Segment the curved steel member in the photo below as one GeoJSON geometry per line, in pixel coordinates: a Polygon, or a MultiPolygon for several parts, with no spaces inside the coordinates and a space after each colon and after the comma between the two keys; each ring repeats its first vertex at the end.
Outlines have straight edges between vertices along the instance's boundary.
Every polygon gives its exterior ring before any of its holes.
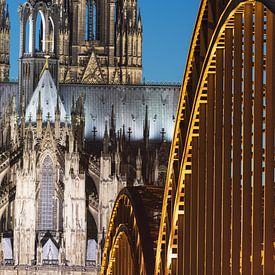
{"type": "Polygon", "coordinates": [[[206,0],[201,2],[191,44],[182,86],[173,142],[170,155],[162,212],[156,257],[155,274],[257,274],[271,274],[275,272],[274,255],[275,240],[274,231],[274,166],[275,84],[274,78],[275,70],[275,1],[236,0],[226,1],[216,1],[206,0]]]}
{"type": "Polygon", "coordinates": [[[161,207],[163,196],[163,188],[153,187],[144,187],[129,187],[125,188],[120,192],[114,205],[105,244],[102,263],[101,274],[115,274],[119,275],[124,274],[139,275],[137,274],[151,275],[154,273],[154,269],[156,242],[158,235],[158,229],[161,212],[161,207]]]}

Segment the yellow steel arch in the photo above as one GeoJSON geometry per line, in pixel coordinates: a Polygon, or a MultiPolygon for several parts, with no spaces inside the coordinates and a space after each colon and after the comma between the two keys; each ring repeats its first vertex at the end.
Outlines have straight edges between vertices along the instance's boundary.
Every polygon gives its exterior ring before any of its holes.
{"type": "Polygon", "coordinates": [[[145,186],[143,187],[128,187],[122,190],[118,196],[114,206],[111,218],[105,243],[102,263],[101,274],[134,275],[152,275],[154,271],[154,258],[156,247],[156,242],[158,235],[158,228],[161,212],[161,205],[163,197],[163,188],[145,186]]]}
{"type": "Polygon", "coordinates": [[[220,17],[218,11],[212,15],[213,2],[224,1],[202,1],[193,37],[183,82],[173,143],[171,150],[163,206],[156,257],[155,274],[240,274],[261,274],[274,274],[274,266],[274,148],[275,84],[273,78],[275,71],[275,37],[274,1],[241,1],[233,0],[228,2],[220,17]],[[204,27],[204,20],[215,25],[215,32],[204,27]],[[196,50],[199,56],[200,64],[196,63],[196,50]],[[269,9],[259,2],[267,4],[269,9]]]}

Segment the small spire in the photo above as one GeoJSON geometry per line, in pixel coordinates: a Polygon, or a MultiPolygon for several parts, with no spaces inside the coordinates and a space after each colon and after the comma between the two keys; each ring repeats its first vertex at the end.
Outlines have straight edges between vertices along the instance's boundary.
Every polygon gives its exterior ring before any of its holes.
{"type": "Polygon", "coordinates": [[[112,142],[114,142],[116,138],[116,132],[115,117],[114,105],[112,105],[111,117],[110,126],[110,138],[112,142]]]}
{"type": "Polygon", "coordinates": [[[49,70],[49,60],[50,56],[48,55],[43,56],[45,57],[45,64],[40,74],[40,79],[42,77],[43,73],[47,70],[49,70]]]}
{"type": "Polygon", "coordinates": [[[125,138],[125,124],[123,124],[123,129],[122,133],[123,131],[122,136],[124,140],[125,138]]]}
{"type": "Polygon", "coordinates": [[[135,181],[134,186],[143,185],[142,172],[142,160],[140,146],[138,149],[138,153],[136,157],[136,177],[135,181]]]}
{"type": "Polygon", "coordinates": [[[66,112],[65,119],[65,129],[68,129],[68,116],[66,112]]]}
{"type": "Polygon", "coordinates": [[[150,129],[148,117],[148,105],[146,105],[145,117],[144,126],[144,141],[146,149],[148,147],[149,139],[149,131],[150,129]]]}
{"type": "Polygon", "coordinates": [[[46,58],[45,65],[45,70],[49,70],[49,60],[50,56],[49,55],[45,55],[45,60],[46,58]]]}
{"type": "Polygon", "coordinates": [[[57,97],[56,101],[57,99],[56,104],[56,112],[60,113],[59,99],[59,97],[57,93],[57,97]]]}
{"type": "Polygon", "coordinates": [[[138,21],[141,21],[141,11],[139,7],[138,14],[138,21]]]}
{"type": "Polygon", "coordinates": [[[120,155],[120,149],[119,142],[117,142],[116,152],[115,157],[115,171],[116,175],[119,175],[120,173],[120,164],[121,160],[120,155]]]}
{"type": "Polygon", "coordinates": [[[74,112],[75,104],[75,99],[73,94],[72,96],[72,112],[74,112]]]}
{"type": "Polygon", "coordinates": [[[108,137],[108,133],[107,124],[108,124],[106,120],[105,122],[105,125],[104,138],[108,137]]]}
{"type": "Polygon", "coordinates": [[[16,111],[16,106],[15,97],[13,94],[12,99],[12,104],[11,109],[12,107],[12,113],[15,113],[16,111]]]}
{"type": "Polygon", "coordinates": [[[47,122],[50,122],[51,116],[50,117],[50,112],[48,112],[47,117],[47,122]]]}
{"type": "Polygon", "coordinates": [[[111,127],[115,132],[115,118],[114,105],[112,105],[111,121],[111,127]]]}
{"type": "Polygon", "coordinates": [[[128,142],[130,142],[131,138],[131,134],[133,133],[131,127],[129,127],[128,130],[127,135],[128,133],[128,142]]]}
{"type": "Polygon", "coordinates": [[[6,12],[5,17],[6,28],[9,29],[10,25],[9,12],[9,7],[7,4],[6,8],[6,12]]]}
{"type": "Polygon", "coordinates": [[[103,142],[103,153],[106,154],[108,153],[109,141],[108,131],[107,126],[108,122],[106,120],[105,123],[105,128],[103,142]]]}
{"type": "Polygon", "coordinates": [[[41,91],[39,91],[38,104],[37,113],[42,113],[41,100],[41,91]]]}
{"type": "Polygon", "coordinates": [[[139,8],[138,18],[137,29],[139,32],[142,32],[142,25],[141,12],[139,8]]]}
{"type": "Polygon", "coordinates": [[[30,112],[29,117],[29,125],[31,125],[32,121],[32,114],[30,112]]]}
{"type": "Polygon", "coordinates": [[[116,151],[118,154],[120,151],[120,149],[119,142],[117,142],[116,151]]]}
{"type": "Polygon", "coordinates": [[[165,128],[162,128],[161,133],[160,131],[162,142],[163,142],[167,141],[165,139],[165,135],[166,133],[165,128]]]}

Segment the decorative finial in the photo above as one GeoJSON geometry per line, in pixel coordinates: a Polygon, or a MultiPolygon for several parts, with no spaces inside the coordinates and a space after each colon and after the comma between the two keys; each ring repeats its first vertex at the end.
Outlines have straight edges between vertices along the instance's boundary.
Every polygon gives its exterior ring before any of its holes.
{"type": "Polygon", "coordinates": [[[43,73],[47,70],[49,70],[49,60],[50,56],[48,55],[43,56],[45,57],[45,64],[40,74],[40,79],[42,77],[43,73]]]}
{"type": "Polygon", "coordinates": [[[51,117],[50,112],[48,112],[47,117],[47,121],[50,122],[51,117]]]}
{"type": "Polygon", "coordinates": [[[50,55],[45,55],[45,59],[46,59],[44,68],[46,69],[44,70],[49,70],[49,61],[50,55]]]}

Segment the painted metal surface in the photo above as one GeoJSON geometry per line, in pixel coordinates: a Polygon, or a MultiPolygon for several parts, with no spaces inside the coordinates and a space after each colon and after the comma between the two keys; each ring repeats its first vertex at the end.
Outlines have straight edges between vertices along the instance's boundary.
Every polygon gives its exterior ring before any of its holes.
{"type": "Polygon", "coordinates": [[[274,207],[275,203],[274,162],[274,111],[275,107],[274,92],[274,76],[275,56],[274,45],[275,25],[272,0],[265,6],[259,1],[209,1],[201,1],[192,41],[182,88],[170,158],[164,198],[156,258],[155,274],[274,274],[275,267],[274,207]],[[205,21],[211,24],[212,30],[205,28],[205,21]],[[197,56],[201,57],[201,62],[197,63],[197,56]],[[176,261],[178,270],[174,269],[176,261]]]}

